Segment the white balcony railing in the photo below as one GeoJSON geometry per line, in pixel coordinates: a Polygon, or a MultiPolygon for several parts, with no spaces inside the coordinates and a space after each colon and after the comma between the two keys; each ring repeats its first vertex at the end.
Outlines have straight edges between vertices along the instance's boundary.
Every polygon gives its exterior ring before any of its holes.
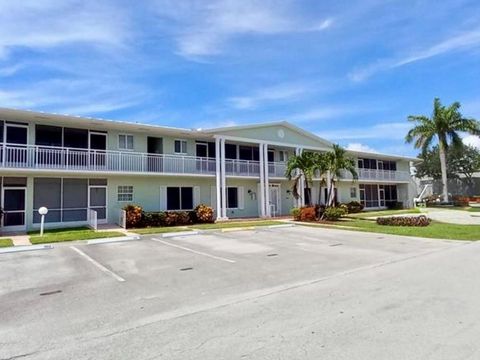
{"type": "MultiPolygon", "coordinates": [[[[359,180],[385,181],[410,181],[410,176],[409,172],[405,171],[377,170],[379,169],[357,169],[358,179],[359,180]]],[[[352,179],[352,175],[348,172],[344,171],[343,170],[341,179],[352,179]]]]}
{"type": "Polygon", "coordinates": [[[160,154],[153,154],[104,150],[94,150],[52,147],[8,145],[0,147],[0,166],[4,168],[50,169],[55,170],[90,171],[123,172],[139,172],[195,174],[215,174],[215,159],[209,158],[160,154]]]}

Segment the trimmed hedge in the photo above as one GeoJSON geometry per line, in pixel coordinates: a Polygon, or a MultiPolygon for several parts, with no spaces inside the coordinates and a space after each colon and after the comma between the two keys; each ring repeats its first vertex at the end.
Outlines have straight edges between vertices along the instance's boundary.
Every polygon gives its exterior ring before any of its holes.
{"type": "Polygon", "coordinates": [[[345,206],[333,207],[327,207],[324,212],[324,216],[326,220],[334,221],[339,219],[347,214],[346,206],[344,205],[345,206]]]}
{"type": "Polygon", "coordinates": [[[357,201],[352,201],[341,205],[346,205],[349,214],[353,213],[357,213],[361,212],[364,208],[363,204],[357,201]]]}
{"type": "Polygon", "coordinates": [[[212,208],[202,204],[196,207],[193,211],[174,211],[152,212],[145,212],[139,205],[128,205],[123,208],[126,212],[127,228],[163,227],[164,226],[177,226],[188,225],[198,223],[214,223],[214,212],[212,208]]]}
{"type": "Polygon", "coordinates": [[[378,217],[376,221],[378,225],[399,226],[419,226],[423,227],[429,225],[431,221],[429,218],[424,215],[414,216],[410,217],[406,216],[379,217],[378,217]]]}

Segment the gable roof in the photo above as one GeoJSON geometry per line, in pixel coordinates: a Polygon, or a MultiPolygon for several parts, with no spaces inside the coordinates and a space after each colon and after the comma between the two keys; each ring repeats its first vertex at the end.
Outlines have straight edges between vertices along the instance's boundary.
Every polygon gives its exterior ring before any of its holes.
{"type": "Polygon", "coordinates": [[[331,142],[312,133],[297,126],[287,121],[283,121],[269,122],[256,124],[252,124],[233,126],[221,127],[201,130],[202,132],[214,134],[219,133],[226,131],[230,131],[251,129],[262,128],[276,126],[282,126],[300,134],[312,140],[317,141],[329,147],[333,145],[331,142]]]}

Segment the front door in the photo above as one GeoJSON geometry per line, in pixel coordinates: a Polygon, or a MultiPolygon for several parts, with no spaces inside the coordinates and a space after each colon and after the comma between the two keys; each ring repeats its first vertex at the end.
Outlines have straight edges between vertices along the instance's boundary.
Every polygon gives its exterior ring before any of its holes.
{"type": "Polygon", "coordinates": [[[276,184],[270,184],[269,187],[269,198],[270,202],[271,216],[277,216],[281,214],[281,200],[280,189],[280,185],[276,184]]]}
{"type": "Polygon", "coordinates": [[[5,126],[5,142],[8,147],[5,154],[6,158],[6,162],[11,166],[19,166],[19,164],[26,164],[28,159],[27,152],[28,129],[28,125],[19,124],[15,124],[7,123],[5,126]]]}
{"type": "Polygon", "coordinates": [[[22,187],[15,188],[3,188],[2,198],[2,202],[3,214],[2,223],[4,230],[11,231],[20,231],[26,229],[25,216],[25,205],[26,189],[22,187]]]}
{"type": "Polygon", "coordinates": [[[88,205],[89,209],[95,210],[97,213],[97,220],[99,224],[106,223],[107,221],[107,186],[90,186],[89,189],[88,205]]]}

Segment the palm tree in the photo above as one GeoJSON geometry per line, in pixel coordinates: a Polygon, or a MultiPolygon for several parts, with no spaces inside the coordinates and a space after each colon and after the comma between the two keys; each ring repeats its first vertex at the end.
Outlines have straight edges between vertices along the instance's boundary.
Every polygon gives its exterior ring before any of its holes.
{"type": "Polygon", "coordinates": [[[356,169],[356,163],[354,159],[348,156],[346,150],[340,146],[334,143],[332,150],[328,152],[324,153],[320,155],[323,168],[327,170],[330,178],[329,185],[327,180],[328,189],[327,193],[326,206],[332,206],[334,203],[335,196],[334,194],[335,184],[342,175],[343,172],[349,172],[352,176],[353,180],[358,180],[358,175],[356,169]]]}
{"type": "MultiPolygon", "coordinates": [[[[312,183],[312,179],[315,172],[318,167],[318,154],[310,152],[303,152],[299,155],[296,155],[289,158],[286,167],[285,175],[288,180],[293,180],[292,193],[295,199],[301,198],[303,195],[303,190],[300,194],[300,182],[303,176],[305,183],[305,188],[308,194],[310,195],[310,186],[312,183]]],[[[308,202],[311,203],[311,197],[312,196],[308,196],[308,202]]]]}
{"type": "Polygon", "coordinates": [[[463,117],[459,110],[461,106],[459,102],[455,102],[448,107],[443,106],[439,98],[434,99],[433,113],[431,117],[420,115],[412,115],[408,117],[409,121],[416,123],[414,127],[410,129],[405,138],[407,143],[411,143],[415,140],[414,147],[422,149],[425,153],[436,139],[438,143],[442,178],[443,191],[443,201],[448,203],[447,169],[446,152],[450,145],[457,147],[462,145],[462,141],[459,132],[463,132],[475,135],[480,135],[480,123],[473,119],[468,119],[463,117]]]}

